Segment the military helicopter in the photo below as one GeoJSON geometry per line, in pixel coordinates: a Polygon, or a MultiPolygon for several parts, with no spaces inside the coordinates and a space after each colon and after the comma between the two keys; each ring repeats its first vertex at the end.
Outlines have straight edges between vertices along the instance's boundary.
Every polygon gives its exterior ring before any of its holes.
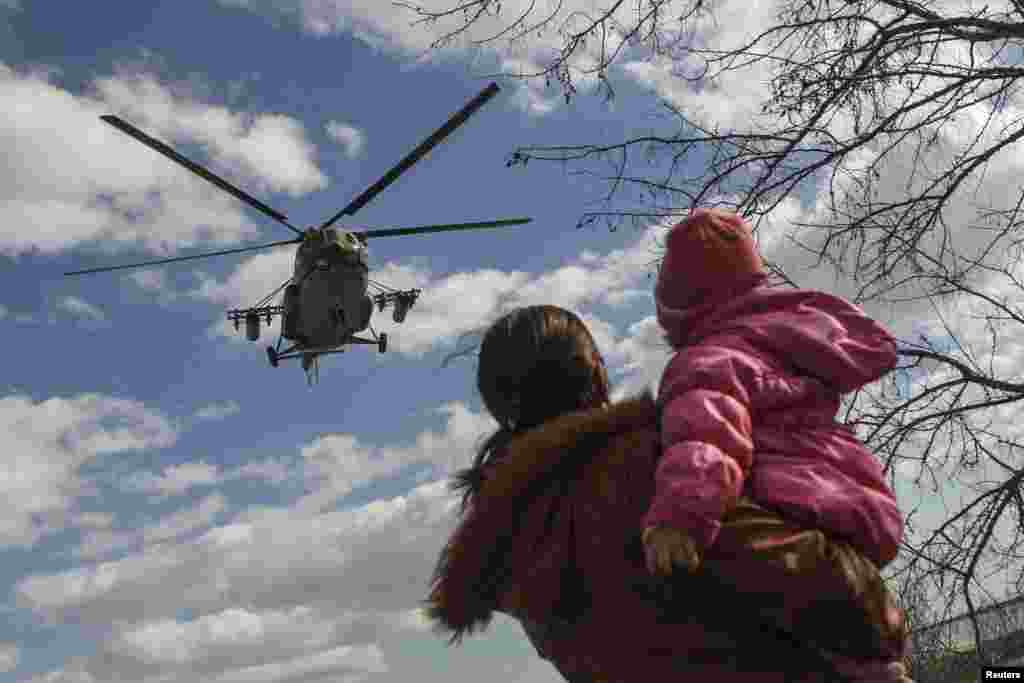
{"type": "Polygon", "coordinates": [[[252,307],[226,311],[237,331],[243,320],[249,341],[258,341],[261,321],[269,325],[274,316],[282,316],[278,345],[266,348],[269,364],[275,368],[284,359],[299,358],[311,384],[321,355],[343,352],[349,344],[374,344],[382,354],[387,349],[387,333],[377,334],[370,323],[374,307],[381,311],[391,305],[394,323],[402,323],[421,293],[419,289],[400,290],[389,288],[368,278],[367,241],[374,238],[450,231],[495,228],[528,223],[531,218],[356,231],[331,228],[342,216],[352,216],[464,122],[499,91],[497,83],[491,83],[382,177],[340,211],[318,227],[310,227],[303,231],[291,224],[285,216],[117,116],[103,115],[102,120],[177,163],[292,230],[298,237],[267,244],[131,264],[93,268],[64,273],[69,276],[157,265],[297,244],[293,273],[288,280],[252,307]],[[270,303],[283,290],[281,304],[270,303]],[[283,338],[293,342],[287,348],[281,349],[283,338]],[[368,330],[369,338],[356,335],[368,330]]]}

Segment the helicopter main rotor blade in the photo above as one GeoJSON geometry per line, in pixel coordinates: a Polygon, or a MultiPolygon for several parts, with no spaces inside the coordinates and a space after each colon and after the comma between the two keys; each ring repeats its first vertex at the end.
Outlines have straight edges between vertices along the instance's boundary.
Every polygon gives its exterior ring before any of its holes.
{"type": "Polygon", "coordinates": [[[494,221],[453,224],[444,224],[405,228],[370,230],[351,233],[361,240],[370,238],[396,236],[451,231],[495,228],[532,222],[532,218],[518,218],[516,219],[503,219],[494,221]]]}
{"type": "Polygon", "coordinates": [[[268,216],[278,221],[299,235],[303,234],[301,230],[290,224],[286,216],[266,205],[205,168],[180,154],[164,143],[148,135],[129,123],[113,115],[106,115],[99,117],[105,122],[127,134],[154,150],[173,160],[206,180],[268,216]]]}
{"type": "Polygon", "coordinates": [[[196,255],[157,260],[132,264],[102,267],[66,272],[64,276],[69,276],[134,268],[156,265],[161,265],[170,263],[204,258],[221,255],[233,254],[291,244],[296,244],[302,241],[301,239],[295,239],[260,245],[205,253],[196,255]]]}
{"type": "Polygon", "coordinates": [[[404,172],[423,157],[434,147],[461,125],[476,111],[499,91],[497,83],[491,83],[422,143],[390,170],[379,180],[351,202],[337,214],[324,223],[320,229],[327,228],[344,215],[352,215],[390,185],[404,172]]]}

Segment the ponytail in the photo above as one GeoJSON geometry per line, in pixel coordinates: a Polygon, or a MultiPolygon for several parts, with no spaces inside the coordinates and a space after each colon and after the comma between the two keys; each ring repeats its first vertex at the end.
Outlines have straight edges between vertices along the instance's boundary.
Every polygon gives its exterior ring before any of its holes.
{"type": "Polygon", "coordinates": [[[460,510],[463,514],[480,490],[484,479],[484,470],[488,464],[500,458],[502,453],[511,440],[522,430],[503,424],[481,444],[477,452],[472,465],[455,473],[450,488],[454,493],[461,493],[462,497],[460,510]]]}

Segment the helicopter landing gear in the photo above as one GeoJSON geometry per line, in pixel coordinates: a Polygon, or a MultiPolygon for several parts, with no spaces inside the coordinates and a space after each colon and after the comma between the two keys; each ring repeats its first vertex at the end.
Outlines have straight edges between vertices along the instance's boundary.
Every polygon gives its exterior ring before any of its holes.
{"type": "Polygon", "coordinates": [[[387,346],[387,333],[381,333],[378,337],[378,350],[380,354],[386,352],[387,346]]]}
{"type": "Polygon", "coordinates": [[[278,367],[278,354],[272,346],[268,346],[266,350],[269,362],[272,367],[278,367]]]}

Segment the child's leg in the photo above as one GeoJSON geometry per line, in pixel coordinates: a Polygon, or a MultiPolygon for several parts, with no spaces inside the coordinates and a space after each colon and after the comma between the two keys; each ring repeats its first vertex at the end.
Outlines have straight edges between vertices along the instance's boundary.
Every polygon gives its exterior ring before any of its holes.
{"type": "Polygon", "coordinates": [[[907,635],[902,611],[897,607],[874,564],[847,544],[833,540],[820,531],[789,523],[778,514],[742,498],[740,502],[725,518],[717,540],[704,557],[702,568],[742,596],[744,603],[809,645],[854,660],[897,661],[905,655],[907,635]]]}

